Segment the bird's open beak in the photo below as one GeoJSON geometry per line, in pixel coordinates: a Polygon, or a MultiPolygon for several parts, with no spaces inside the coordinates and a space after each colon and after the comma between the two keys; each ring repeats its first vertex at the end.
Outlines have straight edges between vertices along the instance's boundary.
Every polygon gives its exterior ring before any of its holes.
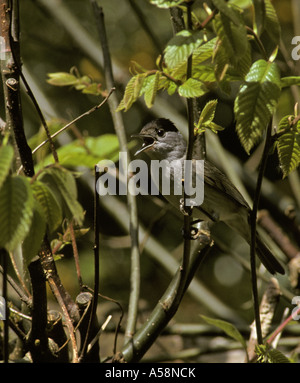
{"type": "Polygon", "coordinates": [[[142,147],[133,155],[135,156],[139,154],[152,148],[152,147],[155,143],[155,139],[151,135],[143,134],[134,134],[136,135],[131,135],[132,138],[138,138],[143,140],[143,142],[142,147]]]}

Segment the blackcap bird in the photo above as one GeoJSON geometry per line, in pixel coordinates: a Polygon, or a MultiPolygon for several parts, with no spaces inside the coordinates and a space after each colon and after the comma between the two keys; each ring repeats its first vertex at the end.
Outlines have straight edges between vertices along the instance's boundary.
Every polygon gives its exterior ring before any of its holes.
{"type": "MultiPolygon", "coordinates": [[[[202,204],[198,206],[193,206],[192,213],[194,217],[204,221],[214,222],[218,221],[222,221],[239,234],[250,244],[251,236],[249,221],[250,208],[241,194],[228,178],[217,168],[210,161],[204,160],[204,198],[202,204]]],[[[144,151],[152,159],[161,161],[166,160],[170,162],[177,160],[171,170],[170,174],[171,182],[173,182],[177,172],[182,174],[182,168],[186,157],[187,145],[182,135],[171,121],[163,118],[159,118],[146,124],[137,136],[143,140],[142,147],[136,153],[136,155],[144,151]],[[176,171],[176,166],[180,167],[176,171]]],[[[262,241],[257,233],[256,240],[256,252],[261,261],[269,272],[273,274],[277,273],[284,274],[284,269],[262,241]]],[[[182,196],[172,194],[163,196],[176,208],[182,210],[182,196]]],[[[193,161],[200,158],[197,155],[197,139],[194,144],[193,161]]],[[[196,168],[193,164],[193,172],[196,172],[196,168]]]]}

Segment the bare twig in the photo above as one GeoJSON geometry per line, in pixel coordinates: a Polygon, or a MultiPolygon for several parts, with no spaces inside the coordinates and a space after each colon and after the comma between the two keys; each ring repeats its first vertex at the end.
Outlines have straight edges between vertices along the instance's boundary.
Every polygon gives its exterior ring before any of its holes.
{"type": "MultiPolygon", "coordinates": [[[[10,285],[18,295],[21,301],[25,303],[29,308],[31,307],[32,303],[31,297],[27,296],[24,292],[21,287],[17,285],[17,284],[11,276],[7,275],[7,280],[10,285]]],[[[0,266],[0,273],[3,274],[4,272],[3,268],[4,267],[0,266]]]]}
{"type": "Polygon", "coordinates": [[[86,356],[87,349],[92,327],[92,323],[96,321],[96,312],[98,300],[99,288],[99,267],[100,269],[99,260],[99,215],[100,217],[99,208],[99,195],[97,189],[97,184],[99,173],[97,170],[97,164],[95,167],[95,171],[94,175],[95,179],[94,184],[94,286],[92,303],[90,315],[87,327],[86,335],[84,341],[80,357],[80,361],[83,361],[86,356]]]}
{"type": "MultiPolygon", "coordinates": [[[[186,284],[187,272],[189,265],[190,260],[191,242],[190,236],[191,226],[191,215],[192,211],[186,204],[187,196],[184,187],[184,209],[191,214],[184,215],[183,228],[185,234],[184,239],[183,254],[181,268],[181,277],[179,285],[177,291],[177,298],[173,301],[176,306],[181,300],[185,290],[184,287],[186,284]]],[[[188,142],[186,158],[187,162],[191,164],[192,155],[193,151],[194,139],[194,105],[192,99],[188,98],[187,101],[188,131],[188,142]]],[[[189,56],[187,63],[187,79],[191,77],[192,73],[192,56],[189,56]]],[[[188,29],[191,29],[192,24],[191,17],[191,5],[187,5],[187,23],[188,29]]],[[[177,23],[180,24],[180,21],[177,23]]]]}
{"type": "Polygon", "coordinates": [[[22,277],[18,268],[12,252],[9,253],[9,254],[12,265],[15,273],[21,285],[28,297],[32,296],[31,295],[22,277]]]}
{"type": "MultiPolygon", "coordinates": [[[[127,362],[138,362],[143,356],[157,338],[161,332],[166,326],[177,311],[180,302],[178,299],[175,306],[174,301],[177,293],[176,289],[180,282],[182,270],[180,265],[176,273],[173,278],[168,287],[147,320],[136,333],[133,338],[132,341],[127,343],[122,350],[122,356],[121,360],[125,360],[127,362]]],[[[195,273],[209,252],[211,245],[210,238],[205,239],[203,237],[201,242],[199,241],[195,250],[191,257],[187,274],[186,281],[183,292],[185,292],[195,273]]]]}
{"type": "Polygon", "coordinates": [[[259,303],[257,287],[256,262],[256,225],[258,208],[259,202],[262,183],[271,144],[272,124],[272,118],[269,123],[267,128],[265,144],[260,166],[256,186],[255,193],[253,201],[253,207],[250,216],[251,237],[250,254],[251,276],[252,291],[253,297],[255,319],[257,336],[257,340],[258,344],[262,344],[262,335],[260,319],[259,310],[259,303]]]}
{"type": "Polygon", "coordinates": [[[82,289],[83,285],[83,283],[80,269],[79,258],[78,250],[77,246],[76,239],[74,231],[73,222],[70,222],[69,227],[72,245],[75,264],[77,275],[78,280],[80,288],[82,289]]]}
{"type": "MultiPolygon", "coordinates": [[[[82,114],[74,119],[59,130],[53,134],[51,135],[51,139],[55,138],[58,135],[70,127],[70,126],[78,121],[84,117],[89,115],[104,105],[111,95],[115,90],[115,89],[113,86],[108,94],[101,103],[95,106],[82,114]]],[[[46,139],[33,150],[32,153],[33,154],[48,142],[49,142],[49,139],[46,139]]]]}

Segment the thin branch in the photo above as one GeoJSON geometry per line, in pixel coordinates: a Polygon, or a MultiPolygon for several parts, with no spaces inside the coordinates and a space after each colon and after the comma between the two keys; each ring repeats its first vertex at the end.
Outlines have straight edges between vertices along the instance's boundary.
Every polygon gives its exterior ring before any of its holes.
{"type": "Polygon", "coordinates": [[[78,251],[75,234],[74,231],[73,222],[70,222],[69,227],[71,239],[72,246],[73,250],[73,254],[74,258],[76,271],[79,285],[81,290],[82,290],[83,284],[80,267],[79,260],[79,256],[78,251]]]}
{"type": "MultiPolygon", "coordinates": [[[[7,275],[7,280],[10,285],[18,295],[21,301],[25,303],[30,309],[32,305],[32,301],[30,296],[29,298],[24,292],[21,287],[17,285],[17,284],[11,276],[7,275]]],[[[0,265],[0,273],[3,274],[4,272],[2,265],[1,267],[0,265]]]]}
{"type": "MultiPolygon", "coordinates": [[[[178,308],[180,301],[177,300],[176,306],[174,302],[177,293],[176,289],[180,282],[182,271],[181,265],[179,267],[171,282],[156,306],[150,315],[146,323],[137,331],[132,340],[132,342],[129,342],[123,347],[120,361],[124,360],[129,363],[138,362],[154,342],[176,312],[178,308]]],[[[196,271],[205,258],[208,254],[211,247],[210,238],[206,238],[202,237],[202,240],[198,242],[195,250],[191,257],[189,268],[187,274],[186,283],[184,287],[184,293],[192,280],[196,271]]]]}
{"type": "MultiPolygon", "coordinates": [[[[182,262],[181,269],[181,278],[180,283],[177,290],[177,295],[178,297],[175,301],[176,304],[178,299],[180,302],[184,293],[184,287],[186,284],[187,272],[189,265],[190,260],[191,242],[190,236],[191,226],[191,215],[192,211],[186,204],[187,196],[184,187],[184,206],[185,210],[189,212],[189,214],[184,215],[183,229],[185,234],[184,239],[184,245],[182,262]]],[[[187,163],[191,164],[192,156],[193,152],[194,136],[194,104],[192,99],[188,98],[187,101],[188,132],[188,141],[187,152],[186,157],[187,163]]],[[[192,29],[191,10],[191,5],[187,3],[187,25],[188,29],[192,29]]],[[[192,56],[189,56],[187,63],[187,79],[191,78],[192,72],[192,56]]]]}
{"type": "Polygon", "coordinates": [[[300,313],[300,306],[298,306],[298,308],[289,315],[274,331],[267,340],[267,344],[271,344],[278,335],[279,334],[283,331],[290,322],[295,320],[295,318],[299,317],[300,313]]]}
{"type": "Polygon", "coordinates": [[[31,99],[34,106],[40,119],[48,140],[50,144],[50,148],[55,162],[57,163],[59,162],[58,157],[52,138],[46,121],[37,101],[31,89],[21,68],[19,68],[20,74],[20,76],[25,87],[27,93],[30,98],[31,99]]]}
{"type": "Polygon", "coordinates": [[[259,170],[253,202],[253,207],[250,216],[251,237],[250,254],[251,276],[252,291],[253,297],[255,319],[257,336],[257,340],[258,344],[262,344],[262,335],[260,318],[259,309],[259,303],[257,286],[256,263],[256,225],[258,208],[259,202],[262,183],[267,161],[270,149],[272,142],[271,138],[272,130],[272,118],[268,125],[267,129],[264,149],[259,170]]]}
{"type": "Polygon", "coordinates": [[[48,279],[48,282],[53,293],[57,301],[63,312],[64,318],[65,316],[66,325],[68,329],[72,347],[73,357],[72,362],[74,363],[78,363],[79,359],[78,358],[78,349],[76,340],[75,336],[74,327],[66,305],[59,291],[57,286],[53,280],[54,279],[48,279]]]}
{"type": "MultiPolygon", "coordinates": [[[[128,192],[127,196],[127,200],[130,216],[130,223],[129,221],[131,240],[131,276],[130,281],[131,287],[130,292],[127,323],[124,340],[125,343],[130,340],[135,332],[138,312],[138,307],[140,288],[140,259],[138,237],[138,218],[136,200],[135,196],[128,192]]],[[[109,88],[114,86],[114,79],[111,59],[106,32],[103,9],[99,6],[95,0],[90,0],[95,14],[101,44],[103,53],[104,65],[106,84],[109,88]]],[[[109,100],[109,106],[114,125],[115,131],[119,141],[120,150],[126,154],[128,163],[130,161],[124,125],[121,113],[116,111],[119,103],[118,97],[115,93],[109,100]]]]}
{"type": "Polygon", "coordinates": [[[97,166],[96,164],[95,169],[94,176],[95,180],[94,181],[94,286],[92,304],[90,315],[87,327],[86,335],[84,341],[80,357],[80,361],[84,360],[86,354],[92,328],[92,323],[94,323],[96,319],[96,312],[98,300],[99,288],[99,282],[100,284],[99,275],[100,270],[99,259],[99,218],[100,214],[99,209],[99,195],[97,189],[97,182],[99,177],[99,173],[97,170],[97,166]]]}
{"type": "MultiPolygon", "coordinates": [[[[58,135],[70,127],[70,126],[78,121],[84,117],[89,115],[104,105],[111,95],[115,90],[115,89],[113,86],[108,94],[101,103],[93,107],[79,116],[74,119],[59,130],[53,134],[51,135],[51,139],[55,138],[58,135]]],[[[33,154],[48,142],[49,142],[49,139],[47,139],[44,141],[35,148],[32,152],[32,154],[33,154]]]]}
{"type": "Polygon", "coordinates": [[[31,295],[22,277],[18,268],[12,252],[9,253],[9,254],[12,265],[15,273],[21,285],[28,297],[31,297],[31,295]]]}

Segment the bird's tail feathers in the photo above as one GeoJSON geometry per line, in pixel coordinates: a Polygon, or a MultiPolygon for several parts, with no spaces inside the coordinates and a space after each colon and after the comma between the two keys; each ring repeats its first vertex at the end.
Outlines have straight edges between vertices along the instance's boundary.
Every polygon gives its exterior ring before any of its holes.
{"type": "Polygon", "coordinates": [[[268,271],[272,274],[274,274],[277,272],[281,274],[285,274],[284,268],[282,266],[267,247],[262,241],[258,235],[257,234],[256,241],[256,248],[257,254],[259,258],[268,271]]]}

